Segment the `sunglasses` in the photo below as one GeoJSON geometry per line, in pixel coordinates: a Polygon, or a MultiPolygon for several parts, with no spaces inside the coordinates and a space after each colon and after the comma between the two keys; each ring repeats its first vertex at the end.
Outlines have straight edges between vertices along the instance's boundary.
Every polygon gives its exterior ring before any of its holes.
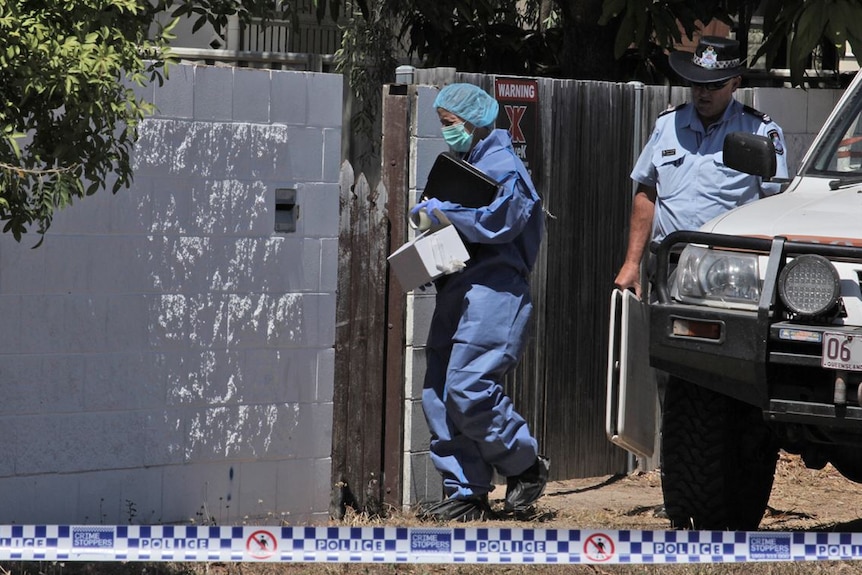
{"type": "Polygon", "coordinates": [[[691,88],[695,88],[704,89],[708,91],[716,91],[721,89],[725,87],[730,81],[730,79],[726,79],[726,80],[718,82],[704,83],[690,83],[691,88]]]}

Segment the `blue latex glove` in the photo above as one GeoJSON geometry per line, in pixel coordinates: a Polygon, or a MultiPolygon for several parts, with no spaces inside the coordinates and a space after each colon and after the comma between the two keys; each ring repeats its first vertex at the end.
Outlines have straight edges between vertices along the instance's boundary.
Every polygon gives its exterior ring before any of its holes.
{"type": "Polygon", "coordinates": [[[425,210],[432,224],[437,225],[441,223],[434,210],[440,209],[442,212],[442,202],[435,198],[431,198],[417,203],[410,211],[411,215],[416,215],[423,209],[425,210]]]}

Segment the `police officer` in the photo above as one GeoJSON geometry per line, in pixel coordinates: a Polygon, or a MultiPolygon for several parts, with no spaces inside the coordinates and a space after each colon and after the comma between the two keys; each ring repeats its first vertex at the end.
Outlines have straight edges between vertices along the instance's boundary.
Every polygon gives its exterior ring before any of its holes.
{"type": "Polygon", "coordinates": [[[691,101],[660,114],[650,139],[641,153],[631,174],[638,185],[633,202],[626,258],[614,282],[620,289],[632,288],[641,296],[640,263],[649,241],[658,242],[675,230],[696,230],[708,221],[735,207],[781,191],[780,184],[763,182],[761,178],[736,171],[724,165],[721,155],[725,136],[732,132],[742,131],[769,137],[775,146],[777,164],[776,177],[787,178],[786,148],[782,129],[766,115],[735,100],[732,95],[740,87],[743,68],[737,40],[704,35],[700,40],[694,53],[679,51],[670,54],[669,63],[676,73],[691,84],[691,101]]]}

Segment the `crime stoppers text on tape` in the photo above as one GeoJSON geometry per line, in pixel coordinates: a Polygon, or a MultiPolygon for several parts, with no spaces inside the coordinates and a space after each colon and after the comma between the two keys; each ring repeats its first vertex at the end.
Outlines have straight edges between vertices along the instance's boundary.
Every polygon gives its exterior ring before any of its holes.
{"type": "Polygon", "coordinates": [[[182,526],[0,525],[0,560],[127,561],[339,562],[432,563],[639,564],[844,560],[862,559],[862,533],[746,532],[555,529],[500,527],[459,528],[431,527],[338,527],[182,526]]]}

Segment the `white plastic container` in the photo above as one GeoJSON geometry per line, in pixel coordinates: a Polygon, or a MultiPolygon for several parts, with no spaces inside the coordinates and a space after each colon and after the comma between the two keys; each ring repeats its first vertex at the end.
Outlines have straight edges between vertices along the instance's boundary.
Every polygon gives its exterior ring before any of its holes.
{"type": "Polygon", "coordinates": [[[426,231],[402,246],[387,258],[403,289],[409,291],[426,284],[443,275],[461,271],[469,259],[469,254],[455,227],[451,225],[426,231]]]}

